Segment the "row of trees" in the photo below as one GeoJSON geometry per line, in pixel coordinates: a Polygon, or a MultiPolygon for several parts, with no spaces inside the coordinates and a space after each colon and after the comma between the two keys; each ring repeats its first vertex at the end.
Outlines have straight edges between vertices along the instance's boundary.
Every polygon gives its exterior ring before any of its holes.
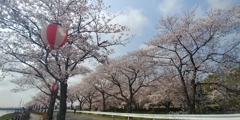
{"type": "MultiPolygon", "coordinates": [[[[92,72],[85,77],[81,83],[69,87],[68,94],[68,100],[70,104],[70,109],[74,108],[73,102],[77,102],[80,110],[83,108],[89,110],[93,110],[108,111],[114,109],[123,109],[132,112],[132,110],[141,109],[148,109],[151,107],[162,106],[166,106],[166,112],[169,112],[171,106],[180,106],[184,110],[189,110],[184,96],[184,92],[176,71],[173,69],[165,69],[161,72],[157,71],[156,63],[154,63],[147,61],[141,61],[144,65],[135,61],[131,63],[133,56],[139,60],[143,56],[137,56],[133,53],[132,53],[114,60],[107,65],[101,65],[97,67],[96,71],[92,72]]],[[[240,88],[238,82],[240,67],[230,70],[223,74],[214,74],[210,75],[201,82],[198,81],[196,93],[196,108],[197,112],[206,112],[208,105],[217,103],[224,112],[239,110],[239,94],[240,88]]],[[[32,106],[41,104],[45,107],[48,102],[47,97],[43,95],[37,95],[28,105],[32,106]]],[[[188,90],[190,87],[188,84],[188,90]]]]}
{"type": "Polygon", "coordinates": [[[186,13],[185,17],[181,18],[175,16],[160,20],[160,25],[156,27],[161,31],[154,39],[146,44],[150,46],[150,50],[145,51],[143,54],[147,54],[147,56],[157,59],[163,69],[167,67],[168,68],[172,68],[177,74],[178,79],[181,83],[182,87],[182,92],[187,105],[187,109],[189,113],[195,113],[197,86],[198,84],[206,74],[221,73],[239,65],[239,44],[240,42],[238,38],[239,18],[239,5],[229,10],[222,10],[218,9],[209,11],[203,18],[195,18],[195,13],[193,12],[186,13]]]}
{"type": "MultiPolygon", "coordinates": [[[[171,103],[178,105],[182,104],[189,113],[196,113],[195,109],[198,93],[198,86],[203,84],[203,78],[210,74],[221,74],[239,65],[239,49],[240,45],[239,34],[239,19],[240,9],[238,5],[228,10],[215,9],[210,11],[203,18],[196,18],[194,10],[186,13],[184,17],[173,16],[161,19],[156,27],[159,32],[153,39],[146,43],[146,48],[126,54],[127,55],[108,60],[107,57],[113,51],[108,49],[110,46],[124,44],[127,37],[124,36],[128,28],[111,22],[116,16],[101,11],[106,8],[101,0],[83,1],[49,1],[21,0],[17,2],[5,1],[1,1],[0,25],[5,31],[1,30],[0,42],[1,58],[1,68],[3,76],[10,73],[19,73],[23,76],[19,79],[15,79],[15,83],[19,84],[21,89],[25,86],[36,87],[51,98],[49,107],[53,110],[54,102],[56,98],[60,100],[60,115],[58,119],[64,120],[66,111],[66,100],[68,96],[70,102],[78,100],[81,107],[86,100],[89,104],[89,109],[100,105],[96,105],[101,103],[102,110],[106,110],[110,106],[114,107],[119,106],[127,106],[128,112],[131,112],[132,107],[140,107],[147,106],[151,103],[156,104],[163,103],[168,109],[171,103]],[[62,48],[58,50],[51,50],[41,42],[40,32],[42,27],[51,22],[59,22],[69,31],[69,36],[67,44],[62,48]],[[82,66],[83,61],[91,57],[104,64],[97,66],[95,70],[90,73],[89,68],[82,66]],[[79,74],[88,74],[78,85],[72,86],[67,93],[68,86],[67,81],[69,78],[79,74]],[[59,84],[60,92],[59,97],[49,88],[54,83],[59,84]],[[110,40],[103,39],[105,34],[110,35],[114,34],[110,40]],[[26,7],[21,7],[26,4],[26,7]]],[[[218,82],[204,83],[205,84],[216,84],[218,82]]],[[[218,86],[225,86],[222,82],[218,86]]]]}
{"type": "Polygon", "coordinates": [[[17,83],[20,87],[15,91],[26,89],[26,86],[35,87],[39,89],[47,95],[51,96],[51,103],[49,111],[49,119],[52,120],[52,115],[55,98],[54,92],[49,88],[53,84],[59,84],[60,90],[60,109],[58,119],[61,120],[65,120],[68,80],[70,77],[88,72],[88,68],[82,65],[84,60],[92,58],[101,63],[103,63],[107,60],[107,56],[113,51],[108,47],[116,45],[124,45],[129,37],[125,34],[128,28],[112,21],[117,15],[110,14],[105,11],[108,7],[105,7],[102,0],[46,0],[21,0],[17,1],[1,0],[0,5],[0,52],[1,56],[0,65],[2,77],[18,73],[22,76],[14,78],[13,82],[17,83]],[[62,27],[68,31],[68,40],[64,47],[57,50],[52,50],[42,42],[41,34],[41,29],[51,23],[58,23],[62,25],[62,27]]]}
{"type": "MultiPolygon", "coordinates": [[[[238,79],[231,80],[236,86],[229,85],[219,79],[218,81],[205,83],[203,82],[205,77],[212,74],[223,74],[230,70],[239,66],[239,52],[240,48],[239,29],[239,20],[240,6],[235,6],[228,10],[215,9],[207,12],[205,17],[200,18],[196,18],[194,10],[186,13],[184,17],[171,16],[160,20],[157,28],[160,32],[153,39],[146,43],[146,48],[133,52],[121,57],[109,60],[108,64],[101,65],[96,68],[94,72],[85,77],[81,84],[89,84],[88,86],[92,85],[91,92],[94,88],[101,93],[103,111],[106,108],[105,103],[107,96],[111,97],[111,101],[119,101],[127,105],[128,112],[131,112],[133,106],[143,106],[144,104],[139,103],[159,99],[168,109],[170,103],[183,104],[188,113],[196,113],[196,106],[199,106],[200,97],[202,94],[202,85],[210,85],[214,84],[231,92],[238,97],[239,89],[238,79]],[[144,99],[149,93],[151,97],[157,96],[157,98],[152,98],[149,100],[144,99]]],[[[231,79],[231,75],[229,78],[224,77],[220,79],[231,79]]],[[[77,88],[81,86],[76,86],[77,88]]]]}

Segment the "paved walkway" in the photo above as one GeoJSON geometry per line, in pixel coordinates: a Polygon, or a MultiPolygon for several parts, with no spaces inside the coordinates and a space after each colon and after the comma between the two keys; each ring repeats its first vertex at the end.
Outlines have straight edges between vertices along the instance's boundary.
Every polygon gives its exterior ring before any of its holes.
{"type": "MultiPolygon", "coordinates": [[[[102,119],[93,117],[81,115],[82,114],[76,114],[78,113],[75,114],[71,113],[67,113],[66,116],[65,120],[104,120],[102,119]]],[[[42,116],[37,114],[31,113],[30,115],[30,119],[28,120],[43,120],[43,117],[42,116]]],[[[56,118],[55,118],[57,113],[54,113],[54,120],[56,120],[56,118]]]]}
{"type": "Polygon", "coordinates": [[[30,115],[30,119],[28,120],[43,120],[43,119],[42,115],[38,115],[38,114],[31,113],[30,115]]]}
{"type": "Polygon", "coordinates": [[[104,120],[102,119],[88,116],[86,116],[79,114],[67,113],[66,116],[66,120],[104,120]]]}
{"type": "MultiPolygon", "coordinates": [[[[102,119],[88,116],[86,116],[79,114],[75,113],[77,114],[70,113],[66,113],[66,117],[65,120],[104,120],[102,119]]],[[[54,113],[54,117],[56,117],[56,113],[54,113]]],[[[56,120],[56,118],[53,119],[56,120]]]]}

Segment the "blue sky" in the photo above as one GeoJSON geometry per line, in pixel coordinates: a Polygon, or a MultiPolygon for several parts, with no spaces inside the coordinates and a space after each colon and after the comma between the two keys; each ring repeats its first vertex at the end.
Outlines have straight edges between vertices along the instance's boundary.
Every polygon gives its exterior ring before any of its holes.
{"type": "MultiPolygon", "coordinates": [[[[130,51],[136,50],[143,47],[143,43],[148,41],[152,39],[157,32],[155,27],[158,23],[158,20],[164,17],[174,15],[181,16],[185,14],[183,13],[189,10],[192,10],[197,7],[196,13],[198,18],[199,17],[203,16],[205,12],[213,8],[229,8],[240,3],[240,0],[103,0],[106,6],[112,6],[107,11],[114,14],[122,12],[122,13],[115,21],[121,24],[127,25],[131,29],[130,33],[136,36],[130,40],[132,41],[124,47],[122,46],[115,47],[115,54],[111,56],[123,55],[130,51]]],[[[29,101],[34,94],[36,94],[36,90],[31,90],[20,92],[15,93],[10,91],[12,89],[16,87],[15,85],[6,80],[0,82],[0,107],[9,107],[18,106],[21,100],[25,102],[29,101]]],[[[70,84],[79,79],[78,77],[73,77],[75,78],[70,79],[70,84]]]]}
{"type": "Polygon", "coordinates": [[[136,36],[130,41],[132,42],[128,44],[124,47],[120,46],[121,47],[115,47],[116,51],[116,53],[112,56],[116,56],[125,54],[129,51],[137,50],[138,48],[142,47],[144,42],[151,40],[153,37],[157,32],[155,28],[160,18],[175,15],[180,16],[184,15],[184,13],[190,10],[197,8],[196,11],[196,17],[200,17],[206,14],[205,13],[205,12],[211,9],[216,8],[230,8],[235,5],[239,4],[240,2],[239,0],[102,0],[104,1],[106,6],[110,5],[112,7],[108,10],[111,12],[116,13],[122,12],[122,15],[117,18],[116,20],[118,23],[123,24],[131,28],[130,34],[132,34],[136,36]]]}

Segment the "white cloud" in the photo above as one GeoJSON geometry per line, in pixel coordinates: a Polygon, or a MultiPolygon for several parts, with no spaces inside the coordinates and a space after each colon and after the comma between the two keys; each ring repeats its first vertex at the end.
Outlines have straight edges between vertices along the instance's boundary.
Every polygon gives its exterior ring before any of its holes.
{"type": "MultiPolygon", "coordinates": [[[[123,12],[112,21],[114,23],[115,23],[126,26],[131,30],[126,32],[126,33],[130,35],[134,35],[134,38],[130,39],[131,42],[129,43],[125,46],[113,46],[109,48],[114,49],[115,53],[110,56],[112,58],[121,55],[125,54],[128,52],[138,48],[139,45],[141,41],[141,39],[136,40],[136,38],[140,37],[142,38],[145,33],[144,32],[145,30],[151,28],[149,27],[153,27],[150,23],[150,21],[146,15],[143,13],[147,12],[142,10],[143,9],[138,9],[130,7],[126,8],[124,8],[123,12]]],[[[104,35],[105,39],[111,39],[111,35],[104,35]]],[[[118,12],[120,12],[119,10],[118,12]]]]}
{"type": "Polygon", "coordinates": [[[234,4],[234,0],[207,0],[207,2],[209,6],[210,9],[221,8],[222,9],[231,8],[234,4]]]}
{"type": "Polygon", "coordinates": [[[130,28],[130,34],[139,35],[141,35],[144,28],[149,25],[149,21],[147,17],[143,15],[143,11],[142,11],[138,9],[128,8],[122,13],[124,14],[122,14],[116,18],[113,22],[115,22],[121,25],[124,25],[130,28]]]}
{"type": "Polygon", "coordinates": [[[35,95],[37,91],[38,90],[33,89],[25,91],[17,92],[13,92],[10,90],[17,86],[15,84],[10,82],[6,80],[3,81],[0,81],[0,94],[1,98],[0,103],[0,107],[18,107],[20,103],[20,101],[22,101],[22,105],[27,102],[31,100],[31,97],[35,95]]]}
{"type": "Polygon", "coordinates": [[[143,43],[143,45],[142,43],[139,47],[139,49],[147,49],[149,47],[147,45],[143,43]]]}
{"type": "Polygon", "coordinates": [[[164,16],[164,17],[173,15],[178,14],[182,14],[183,12],[182,8],[183,4],[182,6],[182,1],[180,0],[162,0],[160,4],[158,4],[158,9],[162,16],[164,16]]]}
{"type": "Polygon", "coordinates": [[[21,100],[22,100],[22,106],[24,101],[24,103],[25,103],[31,100],[31,97],[35,95],[39,91],[35,89],[26,90],[26,91],[13,92],[12,89],[16,88],[19,86],[11,82],[10,81],[20,77],[21,75],[16,73],[12,74],[9,73],[8,76],[4,77],[5,78],[1,81],[0,82],[0,107],[18,107],[21,100]]]}

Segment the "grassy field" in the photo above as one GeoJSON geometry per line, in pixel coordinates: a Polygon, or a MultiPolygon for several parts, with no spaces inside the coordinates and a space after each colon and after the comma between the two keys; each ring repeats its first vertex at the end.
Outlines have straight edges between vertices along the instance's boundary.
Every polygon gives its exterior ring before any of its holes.
{"type": "Polygon", "coordinates": [[[7,120],[11,119],[14,115],[14,113],[8,113],[10,114],[6,114],[0,117],[0,120],[7,120]]]}
{"type": "MultiPolygon", "coordinates": [[[[99,118],[106,120],[127,120],[128,118],[127,117],[113,116],[103,115],[99,115],[87,114],[83,113],[82,115],[87,116],[99,118]]],[[[152,119],[140,118],[130,118],[130,120],[152,120],[152,119]]],[[[154,119],[155,120],[165,120],[163,119],[154,119]]]]}

